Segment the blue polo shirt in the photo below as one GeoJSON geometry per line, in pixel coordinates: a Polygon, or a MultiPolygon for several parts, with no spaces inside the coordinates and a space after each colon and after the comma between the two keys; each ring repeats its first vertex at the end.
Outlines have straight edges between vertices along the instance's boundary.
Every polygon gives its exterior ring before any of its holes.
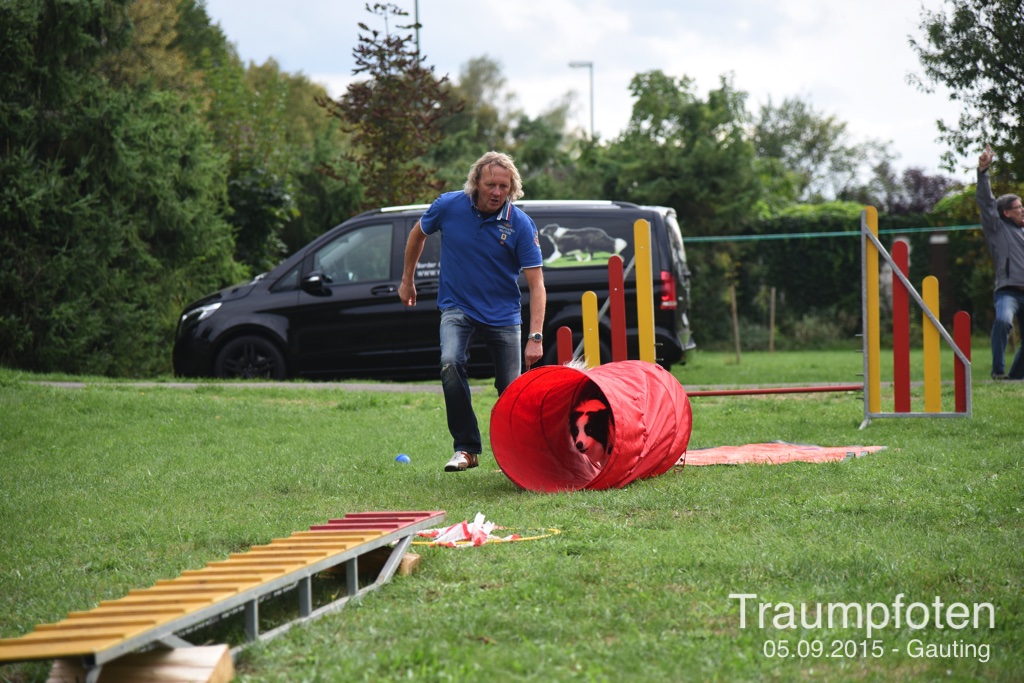
{"type": "Polygon", "coordinates": [[[506,326],[522,324],[521,293],[517,280],[522,268],[541,267],[543,260],[536,226],[531,218],[508,201],[497,214],[486,217],[477,210],[470,196],[459,190],[440,195],[420,218],[421,229],[427,236],[439,231],[441,238],[440,276],[438,306],[442,310],[457,306],[474,320],[491,326],[506,326]]]}

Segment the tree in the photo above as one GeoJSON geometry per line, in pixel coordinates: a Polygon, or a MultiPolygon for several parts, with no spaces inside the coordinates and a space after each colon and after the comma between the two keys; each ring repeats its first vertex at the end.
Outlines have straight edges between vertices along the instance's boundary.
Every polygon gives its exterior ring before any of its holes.
{"type": "Polygon", "coordinates": [[[216,143],[224,152],[228,163],[228,197],[231,209],[228,219],[234,227],[236,243],[236,258],[258,274],[274,266],[286,253],[281,235],[285,227],[298,213],[289,176],[295,154],[286,139],[290,122],[286,113],[289,84],[281,75],[276,63],[270,60],[262,67],[243,68],[235,55],[228,63],[206,71],[206,82],[213,95],[206,117],[216,143]]]}
{"type": "Polygon", "coordinates": [[[113,88],[97,65],[111,53],[130,45],[129,23],[124,19],[125,1],[67,2],[59,0],[17,0],[0,8],[0,49],[4,50],[5,77],[0,80],[0,225],[0,363],[30,370],[142,376],[169,370],[168,350],[182,305],[242,275],[231,257],[233,242],[224,218],[224,167],[195,106],[175,93],[148,89],[113,88]]]}
{"type": "Polygon", "coordinates": [[[192,70],[200,72],[226,64],[234,57],[234,51],[220,27],[212,22],[205,8],[205,0],[180,0],[178,5],[179,19],[176,28],[177,37],[172,46],[181,49],[188,59],[192,70]]]}
{"type": "Polygon", "coordinates": [[[945,167],[953,172],[955,157],[979,152],[988,143],[1004,160],[1002,171],[1014,180],[1024,180],[1024,124],[1020,115],[1024,107],[1024,52],[1021,48],[1021,37],[1024,33],[1024,2],[1020,0],[946,0],[946,11],[923,11],[920,27],[925,33],[923,40],[911,38],[909,43],[917,54],[924,69],[925,81],[917,77],[911,78],[922,90],[931,91],[934,84],[944,84],[964,106],[957,123],[937,122],[941,136],[952,148],[944,156],[945,167]]]}
{"type": "Polygon", "coordinates": [[[865,203],[876,205],[879,210],[891,215],[923,214],[931,212],[936,205],[951,192],[962,189],[962,184],[952,178],[936,175],[928,175],[920,168],[907,168],[899,178],[889,162],[884,162],[875,168],[875,178],[871,188],[874,197],[865,203]]]}
{"type": "Polygon", "coordinates": [[[290,190],[298,213],[290,218],[280,234],[287,252],[291,253],[328,229],[357,213],[362,205],[363,187],[358,181],[358,171],[349,163],[342,168],[336,168],[335,178],[321,172],[324,165],[337,159],[339,150],[350,147],[350,140],[342,130],[337,119],[323,116],[323,110],[317,103],[318,99],[328,97],[325,88],[308,80],[304,75],[280,73],[288,86],[281,114],[285,118],[284,141],[289,151],[287,163],[290,190]]]}
{"type": "MultiPolygon", "coordinates": [[[[243,68],[232,47],[216,42],[220,34],[201,28],[200,23],[206,12],[192,0],[176,3],[153,0],[133,0],[127,6],[127,22],[132,38],[125,49],[109,52],[100,62],[100,70],[112,87],[139,90],[145,88],[177,92],[203,110],[229,160],[228,200],[233,210],[226,216],[235,229],[236,259],[258,273],[269,269],[286,254],[281,236],[285,226],[298,213],[288,173],[295,146],[286,143],[287,131],[298,126],[284,114],[290,84],[272,59],[261,67],[243,68]],[[179,38],[178,26],[187,31],[185,42],[179,38]],[[197,62],[208,65],[204,70],[193,65],[197,62]],[[200,52],[190,54],[184,46],[200,52]],[[210,58],[217,54],[217,67],[210,58]]],[[[311,146],[311,139],[301,137],[297,144],[311,146]]],[[[307,120],[296,118],[299,125],[307,120]]]]}
{"type": "Polygon", "coordinates": [[[100,63],[100,68],[113,86],[135,88],[147,83],[160,90],[176,91],[188,96],[195,96],[199,93],[202,81],[201,73],[190,68],[188,54],[178,46],[178,25],[180,21],[180,12],[175,4],[159,0],[133,0],[127,6],[127,21],[130,27],[131,40],[125,49],[109,53],[100,63]]]}
{"type": "Polygon", "coordinates": [[[797,201],[819,202],[844,197],[857,192],[863,183],[861,179],[867,170],[892,158],[885,143],[872,140],[857,144],[850,139],[846,123],[817,111],[808,103],[796,98],[787,98],[777,107],[770,101],[762,106],[753,129],[753,142],[769,194],[768,203],[777,209],[797,201]]]}
{"type": "Polygon", "coordinates": [[[505,148],[511,141],[511,129],[513,121],[520,112],[515,103],[515,95],[506,90],[507,82],[500,64],[487,56],[470,59],[461,69],[458,83],[450,86],[449,90],[452,96],[459,99],[463,105],[459,111],[447,119],[443,126],[446,134],[468,134],[485,150],[505,148]]]}
{"type": "Polygon", "coordinates": [[[444,188],[455,188],[461,186],[472,163],[487,151],[498,150],[511,153],[512,140],[511,129],[515,118],[520,112],[516,106],[514,95],[506,90],[506,81],[499,63],[486,56],[471,59],[461,67],[458,82],[447,81],[443,84],[447,97],[457,105],[457,110],[441,122],[442,136],[426,155],[435,168],[444,188]]]}
{"type": "MultiPolygon", "coordinates": [[[[609,144],[605,152],[584,157],[601,169],[604,198],[675,207],[685,235],[736,234],[753,219],[761,190],[753,165],[754,151],[744,132],[749,119],[744,105],[746,94],[733,88],[729,79],[722,77],[718,88],[710,91],[705,101],[695,94],[691,78],[675,79],[658,70],[635,75],[629,87],[635,101],[626,130],[609,144]]],[[[723,298],[728,301],[729,285],[737,279],[740,265],[734,243],[689,250],[689,264],[694,273],[692,294],[694,327],[709,337],[727,338],[727,318],[722,316],[723,298]]]]}
{"type": "MultiPolygon", "coordinates": [[[[353,51],[356,61],[355,75],[364,74],[369,78],[349,84],[345,94],[336,101],[325,97],[317,102],[351,131],[355,150],[345,156],[359,169],[367,206],[406,204],[431,199],[443,186],[434,176],[435,171],[424,163],[423,157],[441,137],[441,123],[458,108],[451,103],[443,86],[448,77],[435,78],[433,67],[424,67],[425,60],[414,48],[411,34],[392,34],[388,29],[388,16],[408,16],[406,12],[394,5],[377,3],[366,6],[367,11],[385,18],[385,31],[372,30],[361,22],[359,28],[371,36],[360,34],[358,44],[353,51]]],[[[325,171],[333,177],[343,178],[336,165],[325,165],[325,171]]],[[[414,26],[397,26],[402,31],[414,26]]]]}
{"type": "Polygon", "coordinates": [[[316,100],[328,96],[324,86],[310,81],[305,75],[285,73],[274,59],[245,66],[218,26],[211,24],[202,0],[178,0],[177,38],[168,45],[186,55],[192,73],[202,76],[202,97],[199,101],[217,144],[229,161],[228,196],[232,209],[228,218],[236,230],[237,258],[256,272],[264,271],[323,231],[356,212],[362,193],[357,173],[347,173],[344,181],[328,177],[320,172],[321,166],[349,144],[337,121],[324,115],[316,100]]]}
{"type": "Polygon", "coordinates": [[[760,192],[759,182],[753,170],[753,148],[746,138],[747,113],[744,107],[745,93],[735,90],[728,79],[722,78],[719,88],[709,92],[704,102],[693,91],[693,81],[686,77],[677,80],[658,70],[635,75],[629,88],[635,100],[630,120],[624,132],[609,144],[602,163],[605,169],[605,195],[616,199],[674,207],[692,234],[733,233],[751,217],[760,192]]]}
{"type": "Polygon", "coordinates": [[[554,198],[558,191],[558,171],[570,164],[565,148],[566,142],[566,124],[571,103],[571,96],[567,94],[563,101],[534,118],[521,114],[515,122],[511,132],[514,140],[511,150],[523,179],[524,192],[532,199],[554,198]]]}
{"type": "Polygon", "coordinates": [[[530,116],[517,105],[515,95],[506,90],[506,81],[499,63],[485,56],[472,59],[462,67],[458,81],[447,88],[448,94],[459,104],[459,110],[443,122],[443,136],[428,155],[446,187],[458,187],[464,183],[467,170],[476,159],[489,150],[500,150],[513,156],[522,175],[525,195],[529,199],[581,196],[567,190],[565,181],[575,175],[576,169],[569,149],[575,141],[565,136],[566,124],[573,97],[568,93],[534,118],[530,116]]]}

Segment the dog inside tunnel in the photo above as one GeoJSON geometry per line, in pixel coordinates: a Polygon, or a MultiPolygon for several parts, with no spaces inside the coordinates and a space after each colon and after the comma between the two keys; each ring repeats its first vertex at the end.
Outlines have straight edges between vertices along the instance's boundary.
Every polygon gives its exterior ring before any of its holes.
{"type": "Polygon", "coordinates": [[[495,458],[504,473],[520,487],[536,491],[552,492],[587,488],[598,489],[624,486],[635,479],[660,474],[673,467],[685,451],[689,439],[692,417],[688,398],[678,380],[660,366],[642,361],[621,361],[588,369],[575,366],[545,366],[529,371],[513,382],[500,396],[491,414],[490,441],[495,458]]]}

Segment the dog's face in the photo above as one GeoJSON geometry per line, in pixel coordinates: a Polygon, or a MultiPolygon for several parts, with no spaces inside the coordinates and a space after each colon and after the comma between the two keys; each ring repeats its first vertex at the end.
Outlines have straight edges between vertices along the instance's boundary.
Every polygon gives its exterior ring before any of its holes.
{"type": "Polygon", "coordinates": [[[573,408],[570,413],[570,431],[574,448],[582,454],[587,456],[594,464],[600,467],[604,465],[613,447],[614,426],[608,405],[599,399],[591,399],[582,402],[573,408]]]}

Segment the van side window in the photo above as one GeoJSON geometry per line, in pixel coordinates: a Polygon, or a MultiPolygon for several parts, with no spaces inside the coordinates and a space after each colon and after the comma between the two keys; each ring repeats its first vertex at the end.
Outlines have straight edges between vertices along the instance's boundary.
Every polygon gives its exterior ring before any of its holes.
{"type": "Polygon", "coordinates": [[[687,265],[685,248],[682,237],[681,229],[674,214],[670,214],[665,217],[665,221],[668,235],[670,240],[670,250],[674,271],[682,275],[684,279],[688,279],[691,274],[687,265]]]}
{"type": "Polygon", "coordinates": [[[391,224],[379,224],[360,227],[339,236],[319,249],[313,256],[313,269],[328,277],[333,284],[341,284],[389,279],[392,249],[393,229],[391,224]]]}
{"type": "Polygon", "coordinates": [[[436,279],[440,277],[440,266],[441,240],[438,234],[427,239],[424,244],[424,248],[416,267],[415,280],[427,279],[436,279]]]}

